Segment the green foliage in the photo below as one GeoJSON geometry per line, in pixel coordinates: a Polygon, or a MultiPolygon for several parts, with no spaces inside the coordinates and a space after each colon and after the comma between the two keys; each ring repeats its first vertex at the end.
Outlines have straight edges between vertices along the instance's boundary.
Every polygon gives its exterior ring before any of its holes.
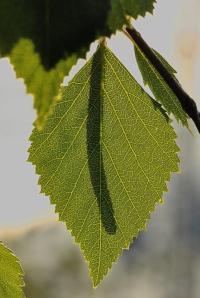
{"type": "Polygon", "coordinates": [[[23,273],[18,260],[12,253],[8,248],[6,248],[0,241],[0,297],[3,298],[23,298],[25,297],[23,292],[22,287],[24,285],[22,277],[23,273]]]}
{"type": "Polygon", "coordinates": [[[98,285],[121,253],[123,248],[128,248],[133,238],[137,236],[139,231],[143,230],[156,204],[162,200],[163,192],[167,190],[166,183],[170,178],[170,174],[178,170],[177,148],[175,141],[176,136],[165,113],[157,103],[146,93],[109,49],[102,45],[93,56],[66,87],[62,88],[62,100],[56,104],[42,131],[34,130],[32,136],[29,160],[36,166],[36,172],[40,175],[39,182],[42,192],[49,196],[52,204],[55,204],[60,220],[65,222],[75,239],[80,245],[86,259],[89,263],[90,272],[94,286],[98,285]]]}
{"type": "MultiPolygon", "coordinates": [[[[182,121],[180,122],[188,128],[188,117],[181,105],[178,99],[174,93],[167,84],[161,76],[156,69],[137,46],[135,44],[135,52],[138,65],[141,73],[143,77],[144,84],[149,86],[157,101],[161,103],[168,113],[169,114],[173,114],[178,121],[182,121]]],[[[165,67],[171,74],[174,78],[176,72],[162,56],[158,52],[154,51],[157,56],[162,63],[165,67]]]]}
{"type": "Polygon", "coordinates": [[[11,52],[10,59],[14,67],[16,74],[18,78],[23,78],[25,83],[27,87],[28,92],[34,95],[34,106],[37,112],[37,118],[36,122],[37,128],[41,128],[43,125],[49,113],[52,103],[58,99],[58,95],[60,86],[64,78],[69,72],[72,66],[76,63],[77,59],[77,55],[70,55],[66,60],[61,60],[57,63],[53,69],[46,71],[40,61],[40,56],[35,52],[33,43],[29,40],[25,39],[21,39],[11,52]]]}

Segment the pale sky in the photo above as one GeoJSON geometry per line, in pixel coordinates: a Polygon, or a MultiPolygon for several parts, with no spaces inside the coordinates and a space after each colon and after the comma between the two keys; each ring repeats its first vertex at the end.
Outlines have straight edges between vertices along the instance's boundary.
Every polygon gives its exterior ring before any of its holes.
{"type": "MultiPolygon", "coordinates": [[[[13,228],[29,224],[49,218],[56,218],[54,211],[54,207],[50,206],[49,199],[39,194],[40,190],[37,184],[37,178],[34,172],[34,167],[26,161],[28,155],[27,150],[29,146],[28,138],[32,129],[32,123],[35,117],[35,113],[32,107],[33,100],[31,96],[26,94],[24,85],[22,80],[16,80],[13,70],[9,63],[8,59],[0,59],[0,140],[1,144],[0,149],[0,179],[1,183],[0,192],[0,201],[1,205],[0,212],[0,228],[13,228]]],[[[180,38],[180,33],[182,29],[187,30],[181,24],[182,21],[181,16],[189,11],[183,9],[183,3],[187,2],[191,4],[190,0],[158,0],[155,11],[154,16],[148,15],[145,19],[141,18],[135,23],[136,27],[150,44],[170,61],[175,68],[181,72],[181,66],[176,58],[176,48],[175,43],[177,38],[180,38]]],[[[132,45],[127,38],[121,34],[114,37],[108,43],[115,53],[125,65],[134,75],[139,82],[142,82],[141,77],[135,63],[132,45]]],[[[195,94],[200,94],[200,84],[196,84],[193,90],[195,94]]],[[[191,24],[195,16],[189,15],[186,24],[191,24]]],[[[198,61],[198,68],[194,68],[199,79],[199,75],[200,58],[198,61]]],[[[192,0],[194,2],[199,0],[192,0]]]]}

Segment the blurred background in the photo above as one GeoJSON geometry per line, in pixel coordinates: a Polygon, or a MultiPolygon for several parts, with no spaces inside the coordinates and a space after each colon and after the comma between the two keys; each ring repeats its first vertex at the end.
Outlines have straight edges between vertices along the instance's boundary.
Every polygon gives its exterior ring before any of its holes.
{"type": "MultiPolygon", "coordinates": [[[[0,192],[0,237],[17,255],[20,259],[25,272],[26,292],[27,298],[82,298],[86,297],[155,298],[200,298],[200,185],[199,181],[200,173],[200,138],[192,124],[193,135],[188,132],[174,122],[178,135],[178,143],[181,147],[180,157],[181,163],[181,174],[173,176],[169,185],[169,191],[165,196],[164,204],[157,207],[149,223],[147,231],[142,232],[129,251],[125,251],[103,282],[97,289],[93,290],[88,275],[87,267],[78,248],[62,223],[57,222],[57,217],[54,212],[54,207],[50,206],[48,199],[39,194],[40,190],[37,184],[37,178],[34,173],[34,168],[26,161],[29,144],[28,139],[32,129],[32,123],[35,117],[31,95],[26,95],[25,88],[22,80],[16,80],[13,69],[8,59],[0,59],[0,141],[0,179],[1,183],[0,192]]],[[[144,19],[140,18],[135,22],[135,26],[152,47],[159,51],[172,65],[178,72],[178,78],[184,87],[196,100],[200,109],[200,0],[159,0],[155,7],[154,16],[149,15],[144,19]]],[[[132,45],[126,37],[119,33],[107,43],[140,83],[143,83],[135,62],[132,45]]],[[[72,72],[76,71],[75,67],[72,72]]]]}

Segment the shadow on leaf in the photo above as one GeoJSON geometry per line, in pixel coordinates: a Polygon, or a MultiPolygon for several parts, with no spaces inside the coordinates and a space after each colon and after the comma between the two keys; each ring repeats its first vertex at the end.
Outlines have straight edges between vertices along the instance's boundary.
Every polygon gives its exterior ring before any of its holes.
{"type": "Polygon", "coordinates": [[[102,224],[105,230],[109,234],[115,234],[117,229],[112,202],[110,195],[104,166],[102,149],[101,140],[103,116],[103,101],[101,93],[101,84],[103,71],[102,67],[102,63],[103,55],[101,47],[96,53],[93,58],[92,72],[90,84],[90,92],[88,106],[87,138],[87,145],[88,163],[92,187],[97,200],[98,205],[102,224]]]}

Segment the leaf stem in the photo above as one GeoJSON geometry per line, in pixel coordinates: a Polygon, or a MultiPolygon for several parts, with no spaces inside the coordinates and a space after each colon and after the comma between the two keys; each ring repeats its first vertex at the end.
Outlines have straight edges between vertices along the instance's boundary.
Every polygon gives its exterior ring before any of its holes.
{"type": "Polygon", "coordinates": [[[129,38],[133,42],[136,44],[150,62],[155,68],[162,77],[173,92],[174,92],[178,99],[183,109],[191,119],[192,119],[196,126],[200,134],[200,114],[198,111],[197,106],[194,100],[184,91],[182,87],[176,79],[170,73],[164,66],[157,57],[153,51],[140,34],[134,27],[124,27],[123,31],[129,38]]]}

